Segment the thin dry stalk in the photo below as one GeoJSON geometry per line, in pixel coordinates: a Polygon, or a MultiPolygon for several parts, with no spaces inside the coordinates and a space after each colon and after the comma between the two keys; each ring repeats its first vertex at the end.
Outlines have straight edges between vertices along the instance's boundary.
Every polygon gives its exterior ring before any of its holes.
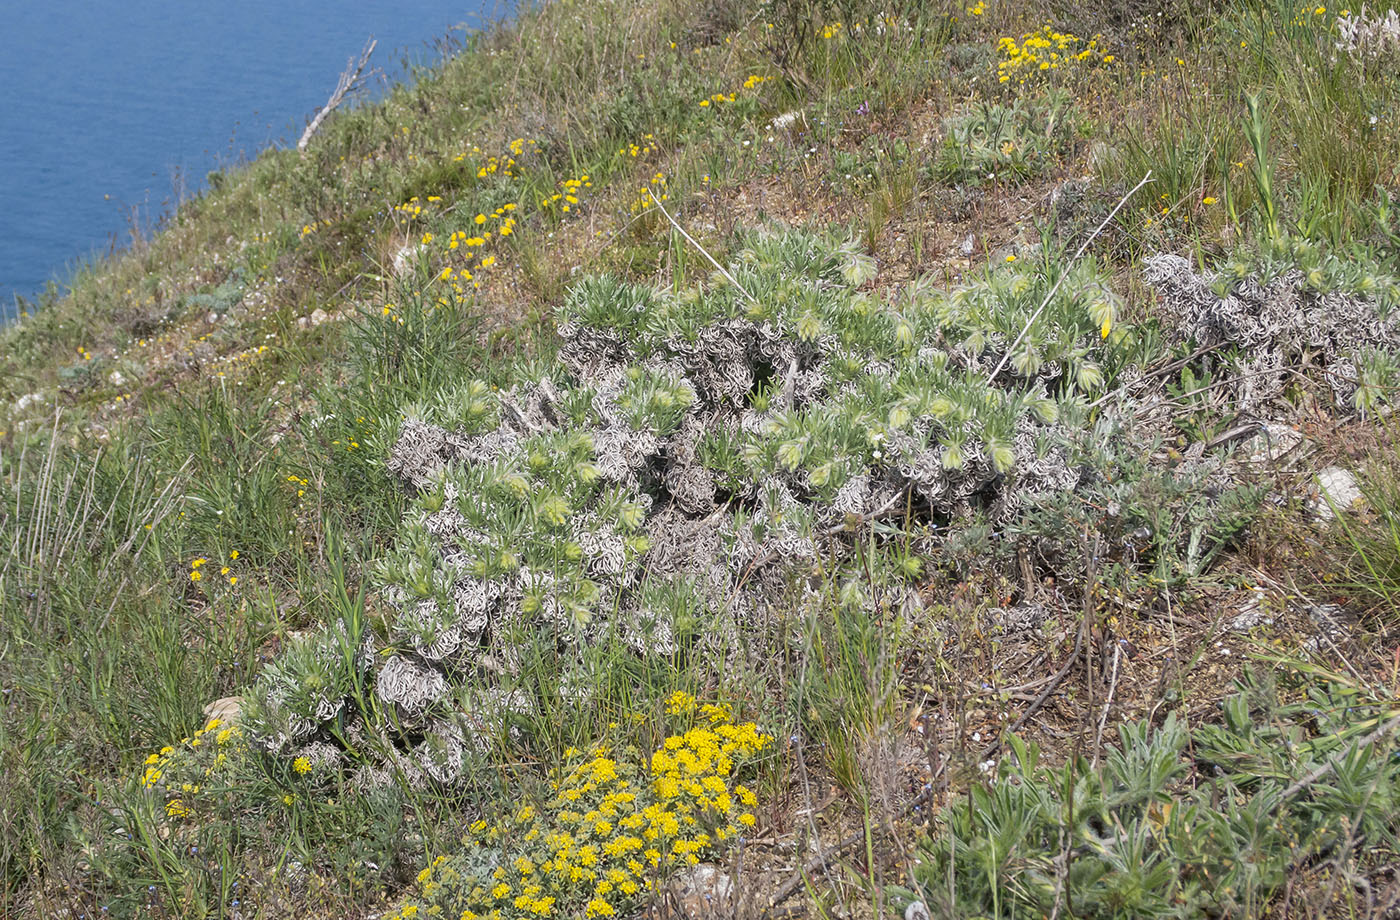
{"type": "Polygon", "coordinates": [[[1089,246],[1101,233],[1131,197],[1152,179],[1150,169],[1134,188],[1121,198],[1107,217],[1084,242],[1075,254],[1064,267],[1056,281],[1039,306],[1027,321],[1018,335],[1008,348],[1001,359],[987,378],[989,384],[996,378],[1035,322],[1043,312],[1056,294],[1065,277],[1082,256],[1089,246]]]}
{"type": "Polygon", "coordinates": [[[655,205],[673,226],[693,246],[738,290],[752,303],[757,303],[756,299],[702,246],[695,240],[669,212],[650,188],[647,188],[648,194],[655,205]]]}
{"type": "Polygon", "coordinates": [[[365,77],[364,71],[377,44],[377,40],[370,36],[357,61],[353,58],[349,59],[346,70],[341,74],[336,87],[326,103],[312,119],[298,141],[297,148],[299,152],[304,152],[315,134],[325,120],[344,100],[349,94],[362,88],[365,77]]]}

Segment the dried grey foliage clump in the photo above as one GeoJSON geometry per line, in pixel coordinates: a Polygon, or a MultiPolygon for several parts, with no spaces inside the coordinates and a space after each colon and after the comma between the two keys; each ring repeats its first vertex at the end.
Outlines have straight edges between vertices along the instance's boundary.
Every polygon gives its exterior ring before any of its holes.
{"type": "Polygon", "coordinates": [[[1392,7],[1383,14],[1378,13],[1372,14],[1363,6],[1359,13],[1338,16],[1336,22],[1339,36],[1335,46],[1338,50],[1353,56],[1378,57],[1400,54],[1400,14],[1392,7]]]}
{"type": "MultiPolygon", "coordinates": [[[[798,233],[758,233],[727,267],[732,279],[675,293],[594,277],[577,284],[560,311],[558,360],[495,372],[496,385],[470,379],[418,406],[407,406],[385,467],[413,497],[392,548],[374,565],[372,588],[389,614],[356,654],[352,671],[400,733],[387,763],[361,768],[357,781],[373,786],[397,771],[414,783],[450,785],[469,773],[469,764],[510,732],[511,714],[530,711],[517,688],[542,654],[551,656],[559,697],[577,703],[597,692],[583,652],[609,640],[645,659],[710,649],[718,667],[737,636],[813,592],[811,572],[848,557],[878,519],[899,519],[897,532],[926,550],[948,526],[975,519],[996,528],[1083,486],[1084,465],[1073,458],[1088,403],[1117,375],[1131,376],[1133,341],[1105,277],[1090,261],[1071,267],[1058,287],[1031,258],[1001,266],[953,291],[919,280],[880,300],[862,289],[874,265],[854,249],[798,233]]],[[[350,688],[320,674],[343,650],[333,635],[260,683],[262,715],[273,748],[294,749],[321,741],[327,724],[350,718],[350,688]]],[[[1176,308],[1182,334],[1254,342],[1265,354],[1274,301],[1242,292],[1224,307],[1205,281],[1167,260],[1148,269],[1176,308]]],[[[915,599],[897,580],[879,591],[841,582],[842,601],[897,609],[915,599]]]]}
{"type": "Polygon", "coordinates": [[[1240,272],[1233,278],[1218,273],[1197,273],[1186,259],[1168,253],[1144,259],[1144,279],[1159,293],[1159,314],[1176,338],[1204,347],[1218,346],[1233,366],[1227,392],[1241,413],[1268,415],[1266,407],[1302,376],[1316,375],[1328,386],[1339,404],[1366,407],[1371,391],[1384,385],[1395,371],[1390,356],[1400,345],[1400,316],[1381,309],[1374,298],[1313,285],[1304,270],[1289,268],[1266,275],[1240,272]]]}
{"type": "MultiPolygon", "coordinates": [[[[396,609],[386,637],[394,652],[374,661],[376,694],[404,718],[428,722],[469,673],[505,679],[521,671],[523,645],[547,638],[563,651],[615,637],[639,655],[670,655],[701,642],[726,648],[728,636],[793,591],[793,577],[844,546],[872,518],[910,515],[917,527],[981,512],[994,521],[1008,520],[1041,497],[1076,487],[1080,473],[1067,459],[1059,402],[1103,387],[1103,366],[1119,343],[1115,299],[1093,269],[1075,272],[1014,355],[1006,352],[1047,288],[1034,267],[1009,267],[954,293],[917,283],[884,304],[857,289],[874,268],[859,252],[800,234],[756,234],[730,267],[747,294],[717,280],[709,288],[665,293],[600,278],[580,282],[561,311],[558,362],[521,371],[512,385],[496,388],[471,380],[427,408],[408,408],[386,467],[418,495],[395,548],[377,567],[381,598],[396,609]]],[[[591,693],[588,675],[567,673],[560,678],[576,699],[591,693]]]]}

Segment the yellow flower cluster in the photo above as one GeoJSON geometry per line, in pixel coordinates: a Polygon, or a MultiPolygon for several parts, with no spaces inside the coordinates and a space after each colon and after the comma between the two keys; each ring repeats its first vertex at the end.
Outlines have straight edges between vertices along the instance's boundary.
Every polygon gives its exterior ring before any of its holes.
{"type": "Polygon", "coordinates": [[[583,756],[573,748],[565,753],[577,762],[551,787],[553,795],[544,806],[522,805],[503,821],[473,823],[465,840],[470,850],[460,862],[439,857],[418,874],[420,899],[387,916],[386,920],[439,916],[471,920],[529,920],[553,917],[611,917],[626,914],[671,872],[720,849],[755,824],[756,793],[735,780],[738,767],[771,746],[771,739],[752,723],[734,724],[728,707],[698,703],[692,695],[677,692],[667,702],[667,712],[689,727],[671,736],[646,760],[599,745],[583,756]]]}
{"type": "MultiPolygon", "coordinates": [[[[477,213],[471,222],[471,230],[455,230],[449,236],[443,253],[449,257],[449,263],[437,275],[439,281],[450,282],[454,292],[459,296],[466,294],[465,284],[471,284],[473,288],[480,288],[480,282],[475,273],[493,266],[498,258],[487,251],[493,240],[500,240],[513,234],[518,226],[514,214],[519,206],[511,201],[489,213],[477,213]],[[454,257],[458,263],[455,267],[451,261],[454,257]]],[[[446,297],[438,297],[438,304],[446,305],[446,297]]],[[[386,310],[386,317],[392,311],[386,310]]]]}
{"type": "Polygon", "coordinates": [[[825,40],[830,40],[839,36],[844,30],[844,24],[840,21],[836,21],[823,26],[821,33],[821,37],[825,40]]]}
{"type": "MultiPolygon", "coordinates": [[[[241,351],[215,358],[213,364],[217,367],[222,367],[227,370],[217,370],[210,375],[212,379],[227,379],[230,372],[236,372],[250,366],[260,357],[269,351],[268,346],[261,344],[241,351]]],[[[241,379],[237,383],[241,384],[241,379]]]]}
{"type": "Polygon", "coordinates": [[[628,156],[632,158],[643,157],[658,149],[653,134],[648,133],[644,135],[640,144],[636,143],[632,143],[619,149],[619,155],[628,156]]]}
{"type": "Polygon", "coordinates": [[[318,222],[314,221],[303,225],[299,233],[300,238],[304,238],[310,235],[321,227],[329,227],[333,223],[328,219],[324,219],[318,222]]]}
{"type": "MultiPolygon", "coordinates": [[[[499,174],[514,179],[518,174],[516,170],[516,157],[522,156],[527,148],[534,152],[539,143],[533,139],[516,138],[509,143],[508,148],[511,155],[495,156],[489,156],[477,170],[477,177],[482,179],[499,174]]],[[[478,148],[473,148],[473,152],[480,152],[478,148]]]]}
{"type": "Polygon", "coordinates": [[[499,173],[507,177],[513,178],[517,175],[514,170],[517,161],[512,157],[499,158],[491,155],[484,164],[478,168],[477,174],[478,178],[484,178],[499,173]]]}
{"type": "Polygon", "coordinates": [[[201,792],[209,778],[230,762],[230,754],[237,756],[246,751],[247,744],[239,727],[214,717],[192,736],[181,739],[178,746],[166,746],[146,758],[141,782],[144,789],[163,790],[166,796],[164,808],[167,817],[180,819],[193,816],[192,800],[201,792]]]}
{"type": "MultiPolygon", "coordinates": [[[[1300,26],[1308,24],[1306,17],[1309,15],[1315,16],[1324,16],[1328,10],[1325,5],[1320,5],[1314,8],[1303,10],[1293,17],[1290,24],[1294,26],[1300,26]]],[[[1346,17],[1350,16],[1351,11],[1348,9],[1341,9],[1335,14],[1340,17],[1346,17]]]]}
{"type": "MultiPolygon", "coordinates": [[[[206,574],[204,567],[209,564],[209,559],[205,557],[197,557],[190,561],[189,580],[197,584],[204,580],[206,574]]],[[[236,575],[231,574],[233,568],[228,564],[220,566],[219,577],[226,579],[229,585],[236,585],[238,580],[236,575]]],[[[230,553],[230,562],[237,560],[239,553],[235,550],[230,553]]]]}
{"type": "Polygon", "coordinates": [[[999,82],[1024,84],[1047,77],[1054,72],[1086,66],[1111,65],[1115,59],[1114,55],[1105,53],[1099,43],[1101,36],[1096,35],[1086,42],[1073,34],[1056,31],[1047,25],[1033,32],[1021,35],[1019,40],[1003,36],[997,45],[1002,58],[997,68],[999,82]]]}
{"type": "Polygon", "coordinates": [[[568,213],[571,209],[579,204],[579,195],[583,189],[592,189],[591,177],[585,173],[576,178],[567,179],[559,184],[559,191],[539,201],[540,209],[544,210],[559,206],[561,213],[568,213]]]}
{"type": "MultiPolygon", "coordinates": [[[[705,108],[735,102],[740,94],[736,91],[727,94],[723,93],[716,93],[700,101],[698,106],[705,108]]],[[[751,74],[743,83],[742,90],[751,90],[772,78],[751,74]]]]}
{"type": "Polygon", "coordinates": [[[395,212],[406,217],[409,221],[422,216],[424,208],[418,196],[414,196],[408,201],[394,207],[395,212]]]}
{"type": "Polygon", "coordinates": [[[653,206],[652,195],[661,201],[668,200],[667,181],[663,173],[658,172],[653,175],[648,185],[639,187],[636,199],[632,203],[631,209],[632,213],[645,211],[653,206]]]}

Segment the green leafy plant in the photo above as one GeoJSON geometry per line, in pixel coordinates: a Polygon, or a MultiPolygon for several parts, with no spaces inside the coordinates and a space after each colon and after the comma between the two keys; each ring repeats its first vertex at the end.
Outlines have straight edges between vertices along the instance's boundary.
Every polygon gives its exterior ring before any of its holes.
{"type": "Polygon", "coordinates": [[[1274,684],[1251,678],[1226,702],[1223,722],[1190,731],[1173,712],[1160,726],[1134,722],[1120,727],[1118,741],[1097,766],[1079,757],[1059,768],[1043,765],[1039,749],[1011,737],[1012,755],[1001,761],[990,784],[977,786],[951,807],[919,854],[913,876],[919,887],[895,891],[906,900],[919,899],[948,916],[1039,917],[1059,910],[1083,917],[1122,918],[1147,916],[1260,915],[1298,866],[1329,853],[1350,833],[1377,849],[1347,849],[1338,868],[1344,872],[1384,858],[1396,844],[1395,796],[1400,795],[1400,763],[1392,756],[1393,740],[1375,738],[1377,726],[1395,726],[1396,712],[1345,683],[1314,683],[1305,702],[1283,703],[1274,684]]]}
{"type": "Polygon", "coordinates": [[[977,185],[990,180],[1008,183],[1020,182],[1045,172],[1065,150],[1077,131],[1071,96],[1061,91],[1052,91],[1038,98],[1018,98],[1009,103],[981,102],[968,111],[945,121],[945,135],[930,167],[934,177],[940,182],[977,185]]]}

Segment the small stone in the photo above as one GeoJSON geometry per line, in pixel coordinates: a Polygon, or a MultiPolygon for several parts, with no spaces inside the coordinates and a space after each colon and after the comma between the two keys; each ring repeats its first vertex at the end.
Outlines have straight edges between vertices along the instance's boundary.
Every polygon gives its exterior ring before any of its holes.
{"type": "Polygon", "coordinates": [[[203,712],[208,720],[218,719],[224,723],[232,724],[237,723],[241,712],[242,696],[231,696],[216,700],[205,706],[203,712]]]}
{"type": "Polygon", "coordinates": [[[32,406],[41,405],[45,402],[45,398],[43,394],[39,392],[35,392],[23,395],[13,404],[13,412],[17,415],[23,412],[32,406]]]}
{"type": "Polygon", "coordinates": [[[109,383],[116,387],[123,387],[126,385],[127,381],[124,375],[118,370],[113,370],[108,376],[109,383]]]}
{"type": "Polygon", "coordinates": [[[1259,626],[1270,625],[1274,622],[1274,618],[1267,613],[1265,608],[1267,595],[1263,588],[1253,587],[1249,598],[1241,604],[1235,616],[1231,618],[1228,625],[1231,631],[1239,633],[1247,632],[1259,626]]]}
{"type": "Polygon", "coordinates": [[[930,914],[925,904],[921,901],[914,901],[908,905],[904,913],[904,920],[931,920],[930,914]]]}
{"type": "Polygon", "coordinates": [[[677,875],[671,882],[669,886],[676,899],[663,898],[658,906],[664,909],[653,914],[653,918],[695,918],[723,915],[720,909],[728,905],[733,889],[733,883],[729,876],[710,864],[699,864],[677,875]],[[676,909],[670,911],[664,908],[669,905],[676,909]]]}
{"type": "Polygon", "coordinates": [[[1324,469],[1317,474],[1318,496],[1312,503],[1313,510],[1322,520],[1329,521],[1334,519],[1338,510],[1345,511],[1356,510],[1364,497],[1353,473],[1343,468],[1333,466],[1324,469]]]}
{"type": "Polygon", "coordinates": [[[403,276],[411,270],[418,259],[419,254],[424,251],[426,247],[410,243],[398,250],[393,257],[393,271],[396,276],[403,276]]]}
{"type": "Polygon", "coordinates": [[[1274,422],[1266,422],[1260,425],[1259,430],[1244,446],[1250,462],[1256,463],[1276,461],[1297,447],[1304,439],[1301,433],[1286,425],[1274,422]]]}
{"type": "Polygon", "coordinates": [[[322,309],[318,308],[312,312],[309,319],[311,327],[315,327],[327,322],[330,318],[329,314],[322,309]]]}

